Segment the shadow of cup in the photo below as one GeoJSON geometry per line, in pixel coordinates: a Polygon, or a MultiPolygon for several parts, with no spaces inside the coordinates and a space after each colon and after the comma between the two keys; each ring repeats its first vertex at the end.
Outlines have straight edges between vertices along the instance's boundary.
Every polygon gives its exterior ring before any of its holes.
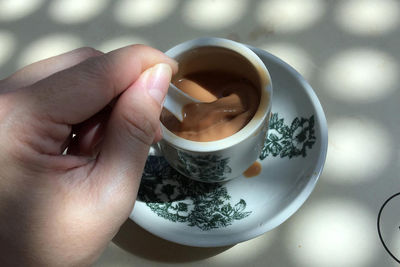
{"type": "Polygon", "coordinates": [[[129,219],[121,226],[119,231],[113,240],[115,244],[124,250],[139,257],[160,262],[177,263],[192,262],[212,257],[221,253],[229,249],[234,246],[216,247],[205,248],[201,247],[191,247],[178,244],[162,239],[148,232],[129,219]]]}

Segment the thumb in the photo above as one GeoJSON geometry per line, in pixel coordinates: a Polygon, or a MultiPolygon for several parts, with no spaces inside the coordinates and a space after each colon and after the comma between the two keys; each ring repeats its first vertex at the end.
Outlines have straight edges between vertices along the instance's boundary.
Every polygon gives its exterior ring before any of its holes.
{"type": "Polygon", "coordinates": [[[160,124],[159,120],[162,104],[168,89],[172,74],[171,67],[167,64],[161,63],[145,71],[119,98],[113,110],[107,126],[106,132],[94,170],[97,174],[94,176],[105,178],[106,187],[110,189],[115,190],[119,193],[123,190],[128,190],[130,196],[128,201],[132,204],[136,194],[140,179],[148,153],[150,146],[159,130],[160,124]],[[108,186],[111,182],[112,186],[108,186]]]}

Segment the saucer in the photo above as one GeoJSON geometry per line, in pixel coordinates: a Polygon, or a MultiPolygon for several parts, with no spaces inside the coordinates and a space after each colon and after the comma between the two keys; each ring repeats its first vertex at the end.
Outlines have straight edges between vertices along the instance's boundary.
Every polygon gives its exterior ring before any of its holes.
{"type": "Polygon", "coordinates": [[[267,139],[258,160],[262,167],[261,174],[249,178],[242,176],[224,183],[214,184],[201,183],[184,177],[168,165],[167,161],[154,149],[150,150],[134,209],[130,216],[133,221],[151,233],[164,239],[180,244],[201,247],[214,247],[231,245],[254,238],[278,226],[295,213],[310,195],[322,171],[327,151],[327,123],[321,104],[311,87],[299,73],[280,59],[261,49],[250,47],[264,62],[270,73],[274,89],[272,112],[267,139]]]}

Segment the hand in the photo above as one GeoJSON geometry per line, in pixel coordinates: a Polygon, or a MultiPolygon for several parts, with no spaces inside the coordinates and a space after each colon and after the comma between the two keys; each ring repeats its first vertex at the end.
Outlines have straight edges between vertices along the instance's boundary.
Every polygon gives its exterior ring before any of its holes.
{"type": "Polygon", "coordinates": [[[91,48],[83,48],[27,66],[0,83],[0,266],[79,266],[91,264],[101,253],[129,215],[133,207],[144,165],[150,145],[161,138],[159,119],[161,107],[172,74],[178,70],[176,62],[154,49],[136,44],[104,54],[91,48]],[[67,147],[68,154],[62,154],[67,147]]]}

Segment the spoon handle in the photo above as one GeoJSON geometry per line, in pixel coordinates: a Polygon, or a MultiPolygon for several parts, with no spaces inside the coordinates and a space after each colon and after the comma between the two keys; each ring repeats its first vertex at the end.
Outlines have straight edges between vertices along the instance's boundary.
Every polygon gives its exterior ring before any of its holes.
{"type": "Polygon", "coordinates": [[[187,104],[192,103],[196,103],[201,102],[196,99],[193,98],[177,88],[177,87],[170,83],[170,84],[163,106],[175,116],[179,121],[183,120],[182,108],[187,104]]]}

